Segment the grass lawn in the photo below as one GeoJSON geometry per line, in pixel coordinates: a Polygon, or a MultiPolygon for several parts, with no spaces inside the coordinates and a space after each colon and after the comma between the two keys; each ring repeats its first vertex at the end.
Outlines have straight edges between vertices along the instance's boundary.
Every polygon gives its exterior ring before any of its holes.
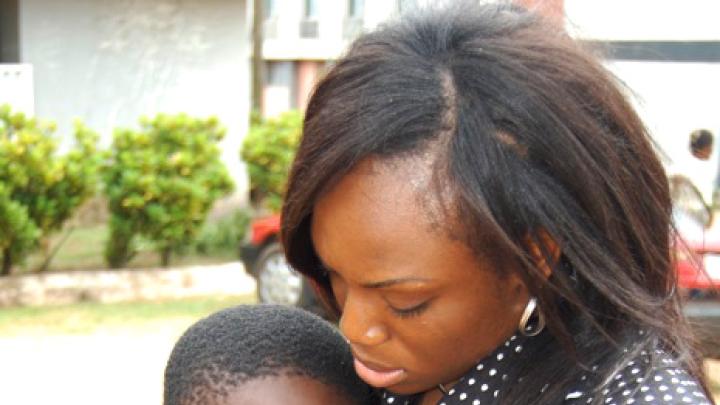
{"type": "MultiPolygon", "coordinates": [[[[108,226],[104,224],[73,228],[51,263],[49,270],[54,271],[79,270],[93,270],[106,268],[103,253],[104,247],[108,237],[108,226]]],[[[182,256],[173,256],[171,260],[171,266],[210,264],[222,263],[238,259],[237,250],[219,252],[206,256],[195,254],[189,254],[182,256]]],[[[139,241],[138,246],[139,252],[127,267],[132,268],[141,268],[158,267],[160,262],[159,255],[152,250],[151,244],[145,241],[139,241]]],[[[19,273],[30,272],[41,264],[44,258],[42,254],[38,252],[30,256],[24,265],[19,266],[15,271],[19,273]]],[[[57,245],[65,236],[63,231],[51,236],[51,248],[57,245]]]]}
{"type": "Polygon", "coordinates": [[[177,321],[185,322],[203,317],[217,310],[234,305],[252,303],[256,301],[255,294],[241,296],[193,298],[173,300],[104,304],[96,303],[82,303],[62,306],[42,307],[17,307],[0,309],[0,336],[9,336],[26,334],[41,335],[74,334],[89,335],[101,329],[118,329],[129,330],[160,322],[177,321]]]}

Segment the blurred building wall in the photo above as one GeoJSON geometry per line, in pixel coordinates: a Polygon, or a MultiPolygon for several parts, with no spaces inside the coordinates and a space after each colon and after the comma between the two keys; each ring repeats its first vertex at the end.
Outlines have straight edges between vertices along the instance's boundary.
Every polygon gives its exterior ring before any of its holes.
{"type": "MultiPolygon", "coordinates": [[[[246,189],[245,174],[237,155],[242,135],[246,132],[249,101],[250,28],[253,2],[245,0],[11,0],[1,3],[4,12],[0,32],[0,55],[0,62],[33,64],[35,113],[58,121],[61,132],[68,133],[73,117],[78,116],[103,133],[106,141],[116,126],[134,126],[139,115],[181,111],[196,115],[218,115],[229,130],[224,151],[226,161],[236,177],[241,191],[246,189]],[[16,25],[6,15],[15,15],[16,25]]],[[[687,144],[689,131],[703,127],[720,134],[717,96],[720,92],[720,25],[715,21],[720,13],[719,0],[658,1],[654,0],[515,0],[554,19],[565,19],[565,27],[576,37],[608,48],[608,67],[628,85],[629,92],[661,148],[670,171],[685,171],[707,193],[717,170],[718,149],[710,161],[700,164],[689,155],[687,144]]],[[[274,115],[291,108],[303,109],[315,81],[357,35],[419,6],[435,3],[431,0],[265,0],[263,55],[265,67],[264,115],[274,115]]]]}
{"type": "MultiPolygon", "coordinates": [[[[326,67],[339,57],[350,43],[362,32],[371,30],[381,23],[404,13],[412,11],[416,7],[431,4],[432,0],[268,0],[264,2],[263,57],[265,64],[265,84],[263,110],[264,116],[274,116],[289,109],[304,109],[315,83],[326,67]]],[[[252,15],[252,2],[248,2],[248,15],[252,15]]]]}
{"type": "Polygon", "coordinates": [[[299,61],[297,69],[297,84],[296,105],[301,106],[307,105],[308,100],[314,87],[316,81],[324,71],[325,63],[316,61],[299,61]]]}
{"type": "MultiPolygon", "coordinates": [[[[360,33],[374,29],[377,25],[410,12],[419,7],[431,6],[439,2],[432,0],[264,0],[263,58],[265,62],[265,84],[263,110],[264,116],[274,116],[289,109],[304,109],[315,83],[326,67],[339,57],[360,33]]],[[[564,0],[515,0],[519,4],[538,11],[562,24],[564,0]]],[[[247,15],[252,15],[252,2],[248,2],[247,15]]]]}
{"type": "Polygon", "coordinates": [[[550,19],[555,21],[559,24],[564,24],[565,16],[565,8],[564,4],[565,0],[514,0],[515,3],[541,14],[550,19]]]}
{"type": "Polygon", "coordinates": [[[60,133],[70,133],[73,117],[80,117],[91,127],[101,132],[105,143],[109,143],[113,127],[136,127],[139,116],[167,112],[184,112],[197,116],[217,115],[229,131],[223,146],[224,159],[236,179],[239,192],[247,189],[246,175],[239,160],[241,137],[246,133],[249,107],[249,32],[245,0],[19,0],[19,53],[21,62],[34,65],[35,111],[38,116],[57,120],[60,133]]]}
{"type": "Polygon", "coordinates": [[[703,194],[707,202],[711,202],[714,181],[718,173],[720,149],[720,61],[720,0],[661,1],[649,0],[605,0],[599,3],[582,0],[565,0],[566,26],[569,32],[601,49],[607,57],[606,65],[625,85],[628,94],[657,144],[669,174],[681,174],[691,179],[703,194]],[[689,149],[689,133],[698,128],[710,129],[715,135],[715,150],[709,161],[700,161],[692,156],[689,149]]]}

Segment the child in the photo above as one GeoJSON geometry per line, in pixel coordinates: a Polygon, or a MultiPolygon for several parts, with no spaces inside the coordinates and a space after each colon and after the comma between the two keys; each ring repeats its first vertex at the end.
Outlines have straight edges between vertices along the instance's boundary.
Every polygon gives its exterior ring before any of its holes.
{"type": "Polygon", "coordinates": [[[351,352],[343,337],[329,324],[317,316],[295,308],[273,305],[234,306],[216,313],[192,325],[177,342],[170,356],[165,370],[164,405],[250,405],[303,404],[361,405],[373,403],[371,389],[356,376],[351,352]]]}

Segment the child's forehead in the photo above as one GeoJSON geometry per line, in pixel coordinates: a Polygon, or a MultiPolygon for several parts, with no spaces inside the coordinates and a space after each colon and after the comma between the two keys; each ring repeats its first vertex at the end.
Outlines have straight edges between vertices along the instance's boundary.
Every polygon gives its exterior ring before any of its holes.
{"type": "Polygon", "coordinates": [[[357,404],[349,398],[338,388],[309,377],[300,375],[279,375],[277,376],[267,376],[250,380],[233,387],[229,387],[225,399],[213,405],[272,405],[279,404],[313,405],[322,404],[355,405],[357,404]]]}

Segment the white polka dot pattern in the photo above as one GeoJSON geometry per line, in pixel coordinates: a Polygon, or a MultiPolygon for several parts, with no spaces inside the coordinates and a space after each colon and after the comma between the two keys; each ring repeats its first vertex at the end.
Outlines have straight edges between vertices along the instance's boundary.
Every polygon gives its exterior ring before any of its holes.
{"type": "MultiPolygon", "coordinates": [[[[568,391],[564,403],[569,405],[588,404],[625,405],[635,404],[676,405],[684,404],[697,405],[712,405],[699,384],[666,353],[658,350],[653,353],[644,351],[609,378],[603,378],[607,383],[599,388],[588,386],[593,379],[588,377],[599,370],[597,366],[592,366],[588,374],[579,376],[576,388],[568,391]]],[[[504,389],[522,382],[522,377],[510,382],[506,372],[509,362],[522,361],[523,347],[529,338],[513,336],[490,355],[476,365],[448,391],[437,405],[491,405],[497,403],[504,389]]],[[[382,403],[394,405],[414,405],[418,398],[397,395],[384,391],[382,403]]],[[[538,392],[540,396],[548,389],[549,385],[545,384],[538,392]]]]}

